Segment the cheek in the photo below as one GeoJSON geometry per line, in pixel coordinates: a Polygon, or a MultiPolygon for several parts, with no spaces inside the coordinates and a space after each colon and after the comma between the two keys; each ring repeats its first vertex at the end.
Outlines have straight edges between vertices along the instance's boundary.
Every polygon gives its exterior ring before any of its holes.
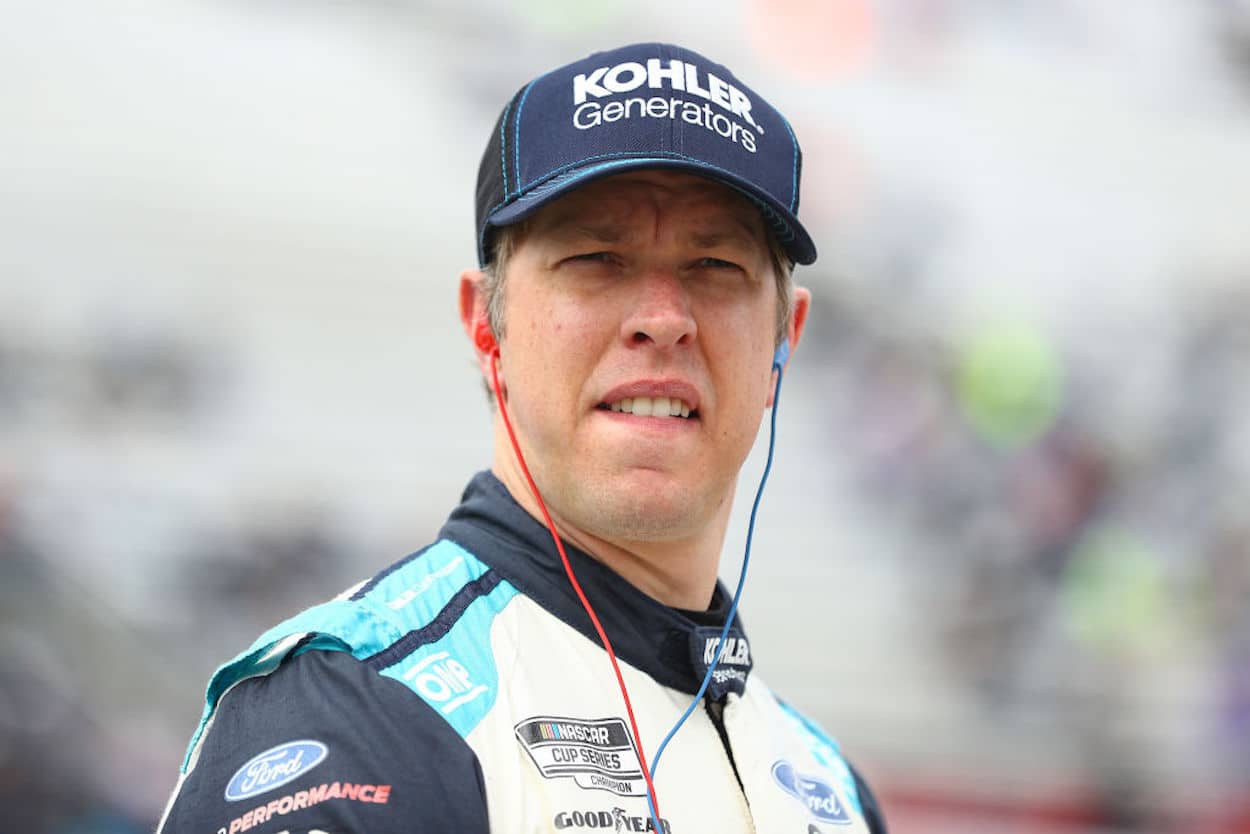
{"type": "Polygon", "coordinates": [[[580,408],[580,397],[603,351],[605,335],[603,327],[595,325],[595,319],[584,310],[564,309],[559,303],[534,307],[523,321],[514,321],[505,357],[514,377],[510,383],[529,403],[529,408],[548,415],[547,419],[555,419],[567,410],[580,408]]]}
{"type": "Polygon", "coordinates": [[[555,354],[551,358],[553,363],[573,370],[582,364],[593,360],[614,337],[617,331],[609,315],[586,304],[558,304],[551,307],[537,323],[548,349],[555,354]]]}
{"type": "Polygon", "coordinates": [[[725,382],[743,398],[753,398],[768,387],[771,377],[771,365],[775,350],[772,327],[765,329],[755,318],[718,325],[713,337],[706,340],[706,349],[711,363],[720,365],[725,382]],[[717,356],[722,360],[717,363],[717,356]]]}

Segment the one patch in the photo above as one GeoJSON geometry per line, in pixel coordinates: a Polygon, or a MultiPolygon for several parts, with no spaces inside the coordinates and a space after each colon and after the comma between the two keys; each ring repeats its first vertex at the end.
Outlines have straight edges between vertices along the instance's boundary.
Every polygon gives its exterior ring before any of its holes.
{"type": "Polygon", "coordinates": [[[298,740],[285,743],[269,749],[254,757],[237,770],[228,783],[224,795],[226,800],[233,802],[251,798],[288,783],[306,773],[324,760],[328,754],[328,747],[319,741],[307,740],[298,740]]]}
{"type": "Polygon", "coordinates": [[[801,802],[808,811],[819,820],[835,824],[850,824],[852,820],[833,787],[822,779],[798,772],[789,761],[779,760],[772,766],[772,775],[781,788],[801,802]]]}
{"type": "Polygon", "coordinates": [[[609,718],[588,720],[549,716],[528,718],[515,726],[515,734],[543,776],[550,779],[569,777],[581,788],[605,790],[623,796],[645,796],[647,792],[638,756],[624,720],[620,718],[609,718]]]}

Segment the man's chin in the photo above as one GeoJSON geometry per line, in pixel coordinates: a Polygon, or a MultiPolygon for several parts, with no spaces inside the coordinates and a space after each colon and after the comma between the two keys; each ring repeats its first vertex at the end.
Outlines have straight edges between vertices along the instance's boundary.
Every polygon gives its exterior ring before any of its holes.
{"type": "Polygon", "coordinates": [[[694,490],[674,477],[657,477],[623,478],[594,491],[584,491],[581,496],[585,517],[596,527],[595,534],[602,538],[623,541],[667,541],[688,538],[707,525],[705,502],[698,499],[694,490]]]}

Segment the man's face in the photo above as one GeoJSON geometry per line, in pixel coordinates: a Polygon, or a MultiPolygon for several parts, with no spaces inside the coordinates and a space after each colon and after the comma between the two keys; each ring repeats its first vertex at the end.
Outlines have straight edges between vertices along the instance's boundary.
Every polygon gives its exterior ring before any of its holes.
{"type": "Polygon", "coordinates": [[[533,475],[551,510],[578,530],[615,542],[677,540],[696,535],[727,509],[739,469],[754,440],[771,393],[777,290],[760,212],[736,192],[710,180],[679,173],[651,170],[624,174],[587,185],[541,210],[530,222],[507,267],[500,366],[508,408],[533,475]]]}

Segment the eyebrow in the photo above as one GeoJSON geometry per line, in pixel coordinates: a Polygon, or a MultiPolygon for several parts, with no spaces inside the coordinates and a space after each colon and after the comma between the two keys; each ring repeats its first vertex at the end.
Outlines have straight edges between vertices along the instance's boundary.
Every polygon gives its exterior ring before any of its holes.
{"type": "Polygon", "coordinates": [[[742,243],[753,245],[760,243],[760,237],[752,227],[735,217],[734,224],[741,229],[741,234],[738,230],[724,231],[719,230],[706,232],[695,231],[691,233],[689,237],[692,243],[701,248],[714,248],[725,243],[735,244],[742,243]]]}
{"type": "MultiPolygon", "coordinates": [[[[749,225],[735,218],[734,228],[717,229],[710,231],[692,231],[687,236],[688,241],[699,249],[713,249],[723,245],[741,245],[753,247],[761,242],[760,237],[749,225]]],[[[623,241],[626,237],[620,229],[611,225],[598,226],[582,224],[571,224],[553,231],[554,236],[567,240],[589,240],[605,244],[617,244],[623,241]]]]}

